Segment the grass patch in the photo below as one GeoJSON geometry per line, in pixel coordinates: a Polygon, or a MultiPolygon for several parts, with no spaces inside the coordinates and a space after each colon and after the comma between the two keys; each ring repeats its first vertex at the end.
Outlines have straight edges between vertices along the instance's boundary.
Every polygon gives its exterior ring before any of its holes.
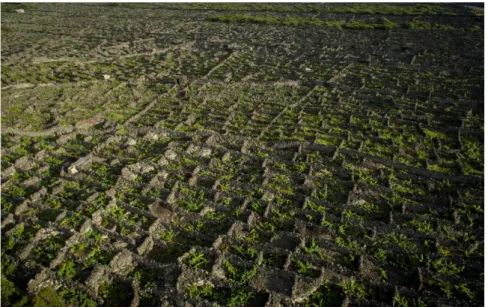
{"type": "Polygon", "coordinates": [[[167,4],[164,6],[173,9],[211,10],[240,11],[272,11],[283,12],[287,11],[294,12],[316,12],[354,14],[373,14],[396,15],[451,15],[468,14],[473,15],[475,13],[460,6],[451,6],[435,4],[425,4],[405,5],[376,3],[360,4],[361,3],[335,5],[325,4],[314,4],[306,3],[294,4],[244,3],[187,3],[183,4],[167,4]]]}
{"type": "Polygon", "coordinates": [[[456,28],[452,26],[443,24],[424,22],[426,21],[417,21],[399,24],[391,21],[384,17],[380,18],[376,23],[370,23],[355,20],[347,22],[342,20],[340,21],[324,21],[318,18],[308,18],[285,16],[287,17],[265,17],[240,14],[228,14],[224,15],[217,15],[208,17],[207,20],[213,22],[238,23],[249,23],[275,25],[289,25],[293,26],[312,25],[336,28],[336,29],[363,30],[391,30],[397,28],[402,28],[416,30],[457,30],[480,31],[480,26],[473,26],[465,29],[463,28],[456,28]]]}
{"type": "Polygon", "coordinates": [[[284,17],[263,17],[248,15],[227,14],[229,15],[222,15],[212,16],[208,18],[209,21],[231,23],[253,23],[260,24],[283,25],[290,25],[294,26],[307,25],[312,25],[332,27],[338,29],[357,29],[368,30],[381,29],[386,30],[398,27],[399,25],[384,18],[381,21],[381,23],[371,24],[359,21],[346,22],[344,21],[326,21],[316,18],[310,18],[292,17],[288,16],[284,17]]]}

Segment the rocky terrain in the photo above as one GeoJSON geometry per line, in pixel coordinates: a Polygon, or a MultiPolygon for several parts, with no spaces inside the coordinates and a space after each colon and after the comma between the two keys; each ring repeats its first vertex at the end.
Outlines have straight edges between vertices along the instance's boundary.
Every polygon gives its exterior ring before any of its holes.
{"type": "Polygon", "coordinates": [[[442,4],[226,4],[31,3],[2,5],[1,142],[2,306],[474,306],[483,306],[484,192],[483,16],[463,6],[442,4]]]}

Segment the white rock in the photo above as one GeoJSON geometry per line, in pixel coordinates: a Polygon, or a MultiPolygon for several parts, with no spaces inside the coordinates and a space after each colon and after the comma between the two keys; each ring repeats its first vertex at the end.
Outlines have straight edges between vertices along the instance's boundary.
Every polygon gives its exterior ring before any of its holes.
{"type": "Polygon", "coordinates": [[[25,13],[24,9],[16,9],[15,11],[18,13],[25,13]]]}
{"type": "Polygon", "coordinates": [[[68,171],[70,175],[74,175],[78,173],[78,170],[77,170],[75,165],[73,165],[69,167],[68,170],[68,171]]]}
{"type": "Polygon", "coordinates": [[[41,161],[43,161],[47,155],[46,151],[44,150],[39,151],[35,156],[35,159],[41,161]]]}
{"type": "Polygon", "coordinates": [[[147,173],[153,171],[155,168],[153,166],[149,165],[143,165],[141,168],[141,172],[143,173],[147,173]]]}
{"type": "Polygon", "coordinates": [[[201,150],[201,156],[204,157],[209,157],[211,155],[212,151],[212,150],[208,148],[205,148],[201,150]]]}
{"type": "Polygon", "coordinates": [[[127,250],[124,250],[118,254],[114,257],[110,263],[110,265],[115,272],[125,272],[129,270],[129,269],[133,267],[133,260],[134,260],[133,256],[131,252],[127,250]]]}
{"type": "Polygon", "coordinates": [[[137,177],[137,175],[132,172],[128,169],[127,168],[123,168],[121,172],[121,175],[125,178],[131,181],[135,180],[137,177]]]}
{"type": "Polygon", "coordinates": [[[132,139],[129,139],[126,144],[126,145],[131,146],[133,146],[137,144],[136,140],[132,139]]]}
{"type": "Polygon", "coordinates": [[[163,158],[162,156],[158,162],[158,165],[163,166],[169,164],[169,162],[167,158],[163,156],[163,158]]]}
{"type": "Polygon", "coordinates": [[[16,170],[14,166],[10,166],[8,169],[4,170],[3,171],[2,176],[9,177],[15,174],[16,172],[16,170]]]}
{"type": "Polygon", "coordinates": [[[35,176],[32,177],[24,181],[23,184],[27,186],[36,186],[40,181],[39,177],[35,176]]]}
{"type": "Polygon", "coordinates": [[[103,76],[105,80],[108,80],[112,77],[109,75],[105,75],[107,74],[103,75],[103,76]]]}
{"type": "Polygon", "coordinates": [[[166,180],[168,178],[169,174],[168,172],[163,170],[164,171],[160,171],[157,175],[157,179],[158,178],[162,180],[166,180]]]}
{"type": "Polygon", "coordinates": [[[353,204],[358,205],[364,205],[366,202],[366,200],[362,199],[358,200],[353,204]]]}
{"type": "Polygon", "coordinates": [[[178,154],[174,151],[170,149],[166,151],[164,155],[165,155],[165,157],[171,160],[174,160],[177,156],[178,154]]]}
{"type": "Polygon", "coordinates": [[[157,140],[159,139],[159,135],[155,133],[150,132],[146,134],[144,138],[144,140],[157,140]]]}

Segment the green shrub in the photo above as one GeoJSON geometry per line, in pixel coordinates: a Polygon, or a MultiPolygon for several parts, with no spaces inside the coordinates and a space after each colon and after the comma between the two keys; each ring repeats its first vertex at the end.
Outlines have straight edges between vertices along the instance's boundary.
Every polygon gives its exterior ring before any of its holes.
{"type": "Polygon", "coordinates": [[[46,287],[38,293],[38,294],[33,300],[33,306],[36,307],[64,307],[65,305],[62,299],[53,287],[46,287]]]}
{"type": "Polygon", "coordinates": [[[431,23],[423,21],[415,20],[417,21],[410,22],[405,25],[406,28],[410,29],[431,30],[456,30],[456,28],[448,25],[444,25],[436,23],[431,23]]]}
{"type": "MultiPolygon", "coordinates": [[[[384,17],[383,17],[375,23],[366,23],[368,22],[354,20],[349,22],[343,21],[326,21],[316,18],[306,18],[286,16],[287,17],[264,17],[248,15],[230,14],[226,15],[218,15],[208,17],[207,21],[231,23],[252,23],[261,24],[284,25],[298,26],[303,25],[312,25],[332,27],[339,29],[345,28],[351,30],[391,30],[400,27],[400,24],[391,21],[384,17]]],[[[456,30],[457,28],[447,25],[422,21],[416,21],[402,24],[403,28],[419,30],[456,30]]],[[[480,30],[480,26],[473,26],[465,30],[476,31],[480,30]]]]}
{"type": "Polygon", "coordinates": [[[11,297],[15,296],[19,292],[17,288],[14,283],[7,279],[7,277],[2,274],[1,277],[1,300],[3,304],[7,305],[11,305],[11,297]]]}
{"type": "Polygon", "coordinates": [[[474,25],[465,29],[468,31],[480,31],[481,29],[478,25],[474,25]]]}

